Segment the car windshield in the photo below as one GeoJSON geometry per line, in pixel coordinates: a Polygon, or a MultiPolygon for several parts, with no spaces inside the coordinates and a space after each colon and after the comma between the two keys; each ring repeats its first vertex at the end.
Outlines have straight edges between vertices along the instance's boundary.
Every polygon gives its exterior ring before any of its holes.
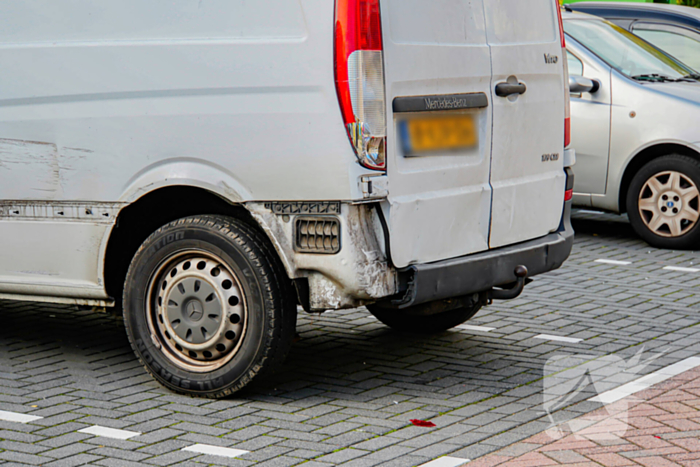
{"type": "Polygon", "coordinates": [[[694,74],[694,71],[633,34],[605,20],[565,20],[565,32],[598,56],[612,67],[631,78],[641,81],[672,81],[681,80],[694,74]]]}

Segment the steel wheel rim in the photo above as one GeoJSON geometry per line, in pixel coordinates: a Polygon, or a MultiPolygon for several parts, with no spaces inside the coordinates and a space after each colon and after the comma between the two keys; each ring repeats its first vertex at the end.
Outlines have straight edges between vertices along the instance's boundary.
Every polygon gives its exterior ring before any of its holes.
{"type": "Polygon", "coordinates": [[[194,372],[211,372],[224,366],[236,355],[245,335],[248,320],[245,296],[235,273],[216,255],[198,250],[187,250],[168,258],[158,269],[149,282],[147,302],[147,320],[153,343],[176,365],[194,372]]]}
{"type": "Polygon", "coordinates": [[[675,171],[664,171],[650,177],[639,192],[638,205],[640,215],[647,228],[655,234],[662,237],[673,238],[682,236],[692,230],[700,217],[700,192],[694,182],[683,173],[675,171]]]}

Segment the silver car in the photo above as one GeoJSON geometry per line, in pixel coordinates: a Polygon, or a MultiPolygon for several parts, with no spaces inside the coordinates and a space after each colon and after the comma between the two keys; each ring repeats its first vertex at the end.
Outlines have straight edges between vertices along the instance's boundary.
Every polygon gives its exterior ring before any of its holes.
{"type": "Polygon", "coordinates": [[[567,5],[566,9],[602,17],[610,21],[642,38],[696,70],[700,70],[700,8],[662,3],[612,2],[592,1],[588,2],[579,2],[567,5]]]}
{"type": "Polygon", "coordinates": [[[577,153],[575,171],[574,204],[620,213],[627,212],[633,228],[646,242],[661,248],[688,249],[700,244],[700,129],[697,123],[700,116],[700,86],[694,71],[633,34],[601,18],[577,13],[564,13],[564,27],[567,34],[567,52],[570,77],[572,125],[572,144],[577,153]]]}

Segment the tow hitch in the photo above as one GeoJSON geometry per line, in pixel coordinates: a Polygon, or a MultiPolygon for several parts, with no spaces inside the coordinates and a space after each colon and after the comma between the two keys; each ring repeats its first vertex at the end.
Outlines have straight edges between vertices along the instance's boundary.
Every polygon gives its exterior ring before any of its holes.
{"type": "Polygon", "coordinates": [[[491,304],[493,300],[507,300],[516,298],[524,291],[524,286],[532,281],[532,280],[528,278],[528,271],[527,267],[523,265],[520,265],[515,268],[514,273],[517,279],[513,286],[510,288],[505,289],[495,288],[491,289],[488,293],[488,303],[491,304]]]}

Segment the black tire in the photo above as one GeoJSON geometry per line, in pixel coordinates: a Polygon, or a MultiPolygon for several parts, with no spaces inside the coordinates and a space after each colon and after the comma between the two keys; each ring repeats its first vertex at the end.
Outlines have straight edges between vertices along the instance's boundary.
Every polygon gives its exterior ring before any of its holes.
{"type": "Polygon", "coordinates": [[[231,395],[262,375],[275,370],[285,359],[295,334],[296,318],[296,302],[292,294],[291,284],[278,258],[262,233],[240,220],[221,216],[206,215],[184,218],[165,225],[152,234],[136,252],[126,277],[123,297],[126,331],[135,353],[148,372],[159,382],[175,392],[199,397],[220,398],[231,395]],[[157,305],[164,300],[167,306],[157,305]]]}
{"type": "Polygon", "coordinates": [[[666,173],[679,173],[680,189],[688,189],[691,183],[700,188],[700,162],[693,158],[678,154],[672,154],[652,160],[641,168],[631,181],[626,197],[626,205],[630,223],[637,234],[644,240],[652,246],[665,249],[696,249],[700,244],[700,230],[698,221],[690,222],[683,210],[686,206],[696,211],[700,208],[699,204],[700,198],[691,194],[692,199],[683,205],[684,200],[680,200],[681,204],[660,206],[659,203],[677,203],[678,198],[671,195],[674,191],[670,189],[670,181],[667,189],[665,185],[661,193],[657,197],[647,184],[654,179],[660,184],[669,179],[666,173]],[[662,223],[659,227],[654,220],[654,211],[644,209],[640,212],[640,200],[646,200],[655,206],[659,205],[659,209],[665,209],[668,214],[657,211],[662,223]],[[674,206],[681,209],[680,213],[672,216],[674,206]],[[675,228],[673,224],[673,217],[677,217],[680,222],[675,228]],[[671,196],[665,201],[661,196],[671,196]],[[672,232],[673,227],[676,231],[672,232]]]}
{"type": "Polygon", "coordinates": [[[442,332],[464,323],[472,318],[481,309],[483,301],[476,294],[472,297],[434,302],[403,309],[386,308],[380,305],[367,305],[368,310],[380,321],[386,325],[398,331],[419,334],[433,334],[442,332]],[[437,311],[443,308],[447,311],[437,311]]]}

